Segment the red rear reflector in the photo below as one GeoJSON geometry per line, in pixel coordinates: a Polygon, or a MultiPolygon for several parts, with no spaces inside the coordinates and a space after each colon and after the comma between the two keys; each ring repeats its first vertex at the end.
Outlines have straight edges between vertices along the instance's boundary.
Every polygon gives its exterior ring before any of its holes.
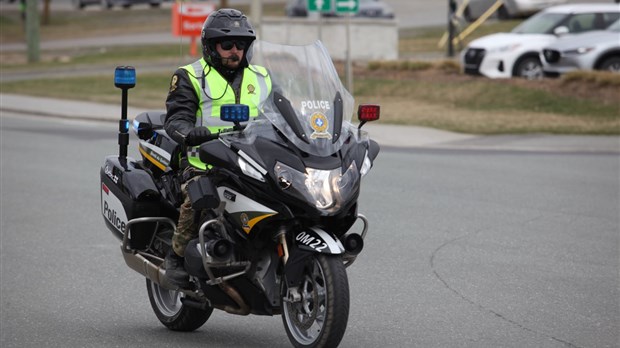
{"type": "Polygon", "coordinates": [[[102,182],[102,187],[103,191],[107,194],[109,194],[109,188],[103,183],[102,182]]]}
{"type": "Polygon", "coordinates": [[[365,122],[378,120],[380,117],[380,107],[379,105],[371,104],[363,104],[358,106],[358,119],[361,121],[365,122]]]}

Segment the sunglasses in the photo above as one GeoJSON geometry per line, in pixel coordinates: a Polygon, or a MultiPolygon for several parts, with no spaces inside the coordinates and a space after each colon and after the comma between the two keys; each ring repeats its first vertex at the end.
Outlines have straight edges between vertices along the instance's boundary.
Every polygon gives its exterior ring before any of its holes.
{"type": "Polygon", "coordinates": [[[229,50],[233,48],[235,45],[238,50],[243,50],[247,47],[247,42],[243,40],[228,40],[220,42],[221,48],[224,50],[229,50]]]}

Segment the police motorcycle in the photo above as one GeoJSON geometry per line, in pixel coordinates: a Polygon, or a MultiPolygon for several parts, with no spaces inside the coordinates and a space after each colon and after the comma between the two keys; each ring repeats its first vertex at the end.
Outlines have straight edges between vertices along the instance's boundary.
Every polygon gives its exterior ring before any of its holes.
{"type": "Polygon", "coordinates": [[[247,105],[222,105],[220,118],[231,127],[212,135],[213,139],[190,151],[197,151],[201,161],[210,165],[206,175],[190,182],[188,190],[194,209],[201,211],[198,237],[188,244],[185,254],[185,268],[190,275],[190,286],[182,288],[173,285],[165,276],[163,261],[169,249],[181,201],[177,160],[184,149],[167,135],[163,128],[165,112],[144,112],[133,120],[133,129],[139,140],[140,160],[127,157],[128,125],[126,118],[127,90],[135,85],[135,69],[117,68],[115,82],[123,91],[123,112],[119,134],[120,156],[107,156],[101,170],[101,205],[105,223],[112,233],[121,240],[121,251],[127,265],[144,276],[152,309],[162,324],[173,331],[194,331],[205,323],[215,309],[238,315],[281,315],[286,332],[295,347],[318,347],[337,346],[345,333],[349,310],[349,289],[346,267],[351,265],[362,250],[369,223],[357,210],[361,179],[369,172],[380,148],[361,128],[364,123],[379,119],[379,105],[359,105],[357,127],[350,123],[355,101],[343,86],[327,51],[321,42],[305,46],[285,46],[258,41],[253,44],[251,62],[267,69],[275,87],[269,97],[259,105],[260,115],[249,122],[247,105]]]}

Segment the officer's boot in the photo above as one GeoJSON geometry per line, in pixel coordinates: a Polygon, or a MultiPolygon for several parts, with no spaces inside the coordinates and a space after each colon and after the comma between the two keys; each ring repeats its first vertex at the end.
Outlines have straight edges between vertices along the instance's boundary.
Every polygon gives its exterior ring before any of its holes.
{"type": "Polygon", "coordinates": [[[165,268],[165,275],[171,283],[180,287],[185,287],[189,285],[189,276],[184,267],[184,258],[176,254],[171,247],[168,253],[165,258],[164,264],[165,268]]]}

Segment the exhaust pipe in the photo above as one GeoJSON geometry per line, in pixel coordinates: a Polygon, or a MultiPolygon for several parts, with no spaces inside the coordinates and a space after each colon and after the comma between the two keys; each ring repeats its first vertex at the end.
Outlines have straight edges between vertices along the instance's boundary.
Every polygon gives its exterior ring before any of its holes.
{"type": "Polygon", "coordinates": [[[139,273],[158,285],[169,290],[178,290],[179,287],[169,282],[165,275],[165,270],[138,253],[125,249],[121,247],[123,256],[126,263],[130,268],[139,273]]]}
{"type": "Polygon", "coordinates": [[[131,226],[135,224],[150,222],[154,222],[157,224],[155,228],[157,230],[161,224],[170,225],[173,229],[176,229],[176,225],[171,219],[162,217],[143,217],[129,220],[126,226],[126,231],[124,234],[121,249],[125,262],[129,267],[165,289],[172,290],[179,290],[179,287],[169,282],[165,275],[165,270],[160,268],[159,264],[155,264],[140,253],[133,250],[128,246],[129,242],[128,236],[131,230],[131,226]]]}

